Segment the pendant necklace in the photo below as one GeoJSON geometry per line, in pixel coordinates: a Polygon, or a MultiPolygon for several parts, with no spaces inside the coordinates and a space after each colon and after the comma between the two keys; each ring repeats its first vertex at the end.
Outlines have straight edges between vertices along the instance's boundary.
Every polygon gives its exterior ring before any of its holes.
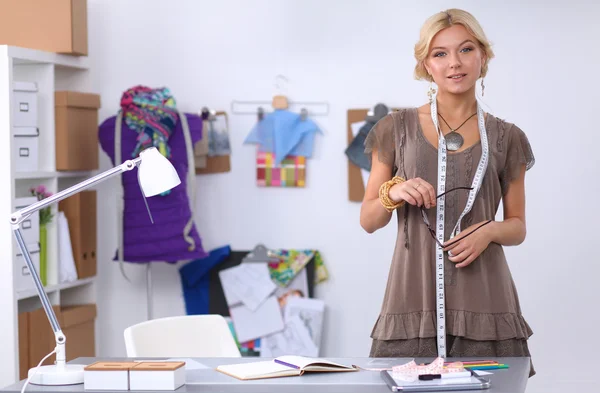
{"type": "Polygon", "coordinates": [[[478,113],[474,113],[465,120],[461,125],[454,129],[449,125],[447,121],[443,118],[441,114],[439,114],[440,117],[448,127],[450,130],[450,132],[444,136],[447,146],[447,150],[451,151],[455,151],[459,149],[463,145],[464,141],[463,136],[456,131],[462,127],[467,121],[478,113]]]}

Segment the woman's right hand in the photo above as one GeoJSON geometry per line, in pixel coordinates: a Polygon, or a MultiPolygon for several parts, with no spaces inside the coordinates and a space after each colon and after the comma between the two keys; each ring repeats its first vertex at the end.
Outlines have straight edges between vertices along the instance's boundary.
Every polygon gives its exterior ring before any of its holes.
{"type": "Polygon", "coordinates": [[[394,202],[405,201],[410,204],[421,207],[422,206],[429,208],[436,205],[436,195],[433,186],[420,178],[414,178],[392,186],[389,191],[389,196],[394,202]]]}

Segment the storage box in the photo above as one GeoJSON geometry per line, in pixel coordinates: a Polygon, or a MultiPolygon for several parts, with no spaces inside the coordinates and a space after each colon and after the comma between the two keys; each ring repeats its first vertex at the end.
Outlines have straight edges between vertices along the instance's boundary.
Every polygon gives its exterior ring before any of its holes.
{"type": "MultiPolygon", "coordinates": [[[[20,224],[20,229],[26,244],[32,244],[39,243],[40,239],[39,212],[34,212],[20,224]]],[[[37,197],[34,196],[30,197],[15,198],[15,210],[20,210],[32,204],[38,202],[37,197]]],[[[18,247],[17,243],[13,236],[15,247],[18,247]]]]}
{"type": "Polygon", "coordinates": [[[63,171],[94,170],[99,168],[98,119],[98,109],[100,105],[100,96],[95,94],[66,91],[56,91],[55,96],[56,152],[56,170],[63,171]]]}
{"type": "Polygon", "coordinates": [[[95,276],[97,271],[97,260],[96,256],[97,236],[96,228],[97,216],[97,208],[96,210],[97,198],[96,191],[88,191],[81,192],[59,202],[59,210],[65,213],[69,226],[69,232],[77,274],[79,279],[95,276]]]}
{"type": "Polygon", "coordinates": [[[88,55],[87,6],[87,0],[54,0],[50,1],[28,0],[0,0],[0,44],[11,45],[59,53],[78,55],[88,55]]]}
{"type": "Polygon", "coordinates": [[[26,82],[14,81],[13,86],[12,125],[15,127],[38,127],[37,110],[37,84],[33,82],[26,82]]]}
{"type": "Polygon", "coordinates": [[[59,317],[59,322],[64,333],[67,339],[66,346],[66,358],[68,362],[79,357],[94,357],[96,352],[95,349],[95,322],[97,311],[95,304],[84,304],[72,306],[61,306],[59,317]]]}
{"type": "MultiPolygon", "coordinates": [[[[21,252],[20,248],[16,248],[14,276],[15,290],[17,292],[35,288],[35,285],[31,276],[31,273],[21,252]]],[[[26,245],[37,273],[39,274],[40,264],[40,250],[39,243],[31,243],[26,245]]]]}
{"type": "Polygon", "coordinates": [[[129,375],[130,369],[136,365],[136,362],[106,362],[98,361],[84,368],[84,390],[129,390],[129,375]]]}
{"type": "MultiPolygon", "coordinates": [[[[25,370],[20,370],[27,375],[27,371],[31,368],[36,367],[39,362],[50,352],[56,347],[55,337],[45,312],[43,308],[41,307],[32,311],[26,313],[27,317],[28,332],[27,341],[27,351],[28,364],[25,370]]],[[[49,365],[54,364],[56,356],[52,355],[43,362],[42,365],[49,365]]],[[[53,309],[58,318],[60,314],[60,307],[53,304],[53,309]]]]}
{"type": "MultiPolygon", "coordinates": [[[[97,312],[95,304],[84,304],[72,306],[53,306],[57,319],[66,338],[66,360],[70,361],[80,357],[95,357],[95,320],[97,312]]],[[[23,364],[21,367],[27,367],[24,371],[26,375],[28,369],[36,366],[55,346],[55,336],[44,310],[42,307],[26,313],[27,322],[22,323],[23,328],[27,328],[27,343],[22,345],[27,348],[27,353],[19,353],[20,359],[27,356],[28,362],[28,367],[23,364]]],[[[56,357],[52,355],[42,364],[46,365],[54,364],[56,357]]],[[[20,326],[19,335],[23,331],[20,326]]],[[[21,347],[21,336],[20,338],[20,349],[21,347]]]]}
{"type": "Polygon", "coordinates": [[[18,332],[19,354],[19,378],[20,380],[24,379],[28,377],[29,363],[30,365],[29,358],[29,312],[22,312],[18,314],[18,332]]]}
{"type": "Polygon", "coordinates": [[[13,162],[15,172],[34,172],[39,171],[39,129],[36,127],[12,127],[12,140],[13,162]]]}
{"type": "Polygon", "coordinates": [[[145,390],[149,391],[170,390],[175,390],[184,385],[186,381],[185,368],[185,362],[140,362],[129,371],[129,382],[130,390],[145,390]]]}

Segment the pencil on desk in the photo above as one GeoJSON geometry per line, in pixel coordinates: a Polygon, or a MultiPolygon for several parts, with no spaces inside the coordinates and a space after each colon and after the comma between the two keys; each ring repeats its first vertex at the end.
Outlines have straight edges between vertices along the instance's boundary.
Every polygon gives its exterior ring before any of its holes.
{"type": "Polygon", "coordinates": [[[505,364],[498,364],[496,365],[486,365],[474,366],[476,365],[470,366],[466,366],[464,367],[470,370],[485,370],[500,369],[504,369],[509,368],[509,366],[505,364]]]}

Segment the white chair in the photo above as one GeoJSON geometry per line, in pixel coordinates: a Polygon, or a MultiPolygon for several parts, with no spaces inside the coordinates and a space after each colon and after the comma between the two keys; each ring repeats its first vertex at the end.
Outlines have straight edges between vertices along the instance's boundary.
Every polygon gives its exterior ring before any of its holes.
{"type": "Polygon", "coordinates": [[[124,335],[127,357],[241,357],[240,353],[226,320],[220,315],[186,315],[154,319],[125,328],[124,335]]]}

